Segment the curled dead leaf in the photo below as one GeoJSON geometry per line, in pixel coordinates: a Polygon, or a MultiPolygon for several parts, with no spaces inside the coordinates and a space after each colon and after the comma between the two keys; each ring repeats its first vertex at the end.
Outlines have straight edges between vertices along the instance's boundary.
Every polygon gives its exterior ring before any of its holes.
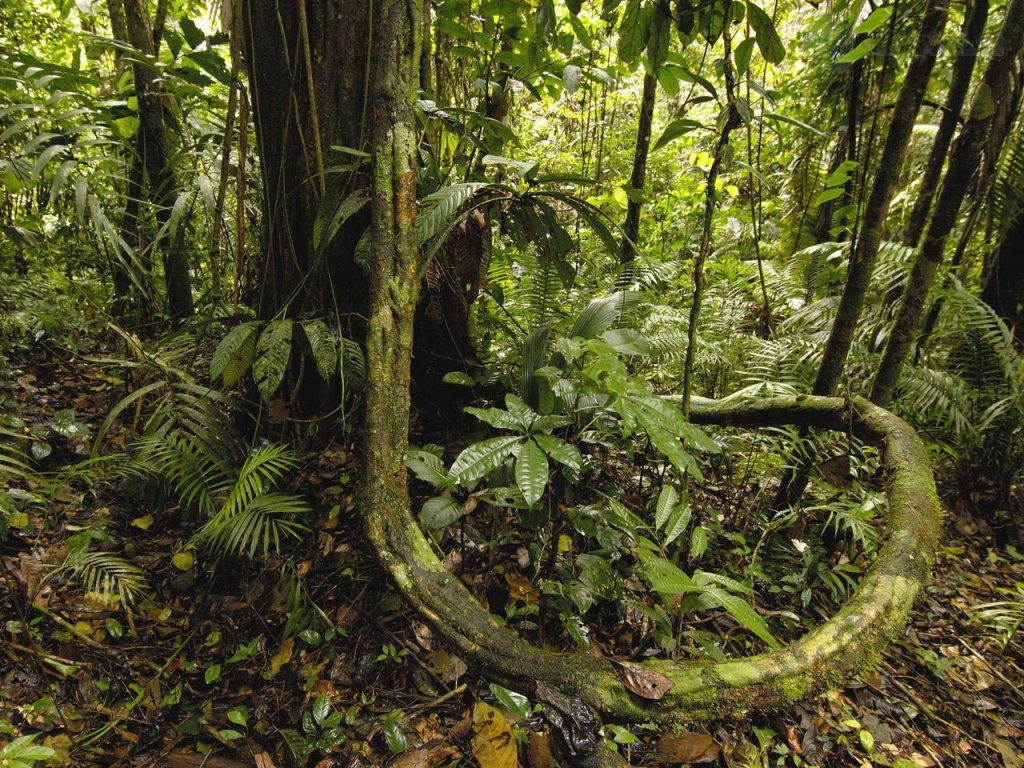
{"type": "Polygon", "coordinates": [[[688,732],[673,736],[663,737],[657,744],[653,758],[656,763],[673,765],[710,763],[718,762],[720,753],[720,748],[716,740],[708,734],[697,732],[688,732]]]}
{"type": "Polygon", "coordinates": [[[611,660],[624,685],[629,691],[642,698],[653,700],[660,700],[674,686],[674,682],[666,676],[656,671],[639,666],[611,660]]]}

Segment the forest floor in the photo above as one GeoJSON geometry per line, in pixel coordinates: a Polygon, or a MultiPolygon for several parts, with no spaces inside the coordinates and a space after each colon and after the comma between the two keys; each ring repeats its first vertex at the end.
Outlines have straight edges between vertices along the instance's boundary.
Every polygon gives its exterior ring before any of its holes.
{"type": "MultiPolygon", "coordinates": [[[[445,648],[398,596],[368,553],[355,512],[353,446],[338,446],[318,454],[303,471],[305,484],[324,506],[302,551],[250,561],[196,561],[178,557],[195,524],[171,504],[125,492],[113,484],[68,481],[45,515],[33,513],[0,547],[0,736],[0,744],[16,735],[36,732],[72,766],[267,768],[291,766],[515,766],[517,737],[520,765],[537,768],[554,765],[547,723],[527,701],[481,678],[445,648]],[[129,610],[67,585],[52,570],[66,558],[68,536],[82,532],[128,543],[127,555],[143,569],[149,588],[129,610]]],[[[1024,579],[1024,559],[1013,547],[994,547],[992,532],[967,506],[950,511],[933,583],[919,600],[904,636],[888,648],[878,666],[844,688],[777,714],[755,714],[747,721],[700,724],[678,734],[608,729],[632,764],[756,766],[982,766],[1024,768],[1024,647],[1019,634],[1005,647],[976,617],[976,606],[1005,598],[1004,590],[1024,579]]],[[[7,389],[28,425],[49,425],[52,453],[42,464],[56,468],[88,455],[92,435],[113,403],[125,393],[121,374],[107,366],[41,351],[6,372],[7,389]]]]}

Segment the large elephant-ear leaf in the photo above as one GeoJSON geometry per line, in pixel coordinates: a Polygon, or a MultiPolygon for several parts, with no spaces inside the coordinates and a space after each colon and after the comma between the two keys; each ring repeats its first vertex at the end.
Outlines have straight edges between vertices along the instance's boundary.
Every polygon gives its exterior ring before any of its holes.
{"type": "Polygon", "coordinates": [[[229,387],[236,383],[252,364],[255,352],[259,321],[250,321],[238,325],[227,334],[215,350],[210,363],[210,377],[212,381],[222,378],[224,386],[229,387]]]}
{"type": "Polygon", "coordinates": [[[303,321],[302,327],[310,347],[316,368],[322,380],[326,382],[332,379],[337,370],[338,360],[338,342],[334,334],[324,321],[318,319],[303,321]]]}
{"type": "Polygon", "coordinates": [[[284,378],[291,353],[292,320],[281,319],[270,322],[260,337],[256,346],[256,357],[253,363],[253,374],[258,390],[265,401],[269,401],[280,386],[284,378]]]}

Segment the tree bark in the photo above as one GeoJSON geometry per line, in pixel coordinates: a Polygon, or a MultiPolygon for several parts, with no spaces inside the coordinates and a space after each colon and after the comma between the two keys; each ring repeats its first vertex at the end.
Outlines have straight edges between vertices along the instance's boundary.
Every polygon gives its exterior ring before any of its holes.
{"type": "Polygon", "coordinates": [[[1007,324],[1013,332],[1019,343],[1024,343],[1024,209],[1019,209],[1012,223],[1002,236],[993,264],[989,269],[981,294],[981,299],[993,309],[1007,324]]]}
{"type": "Polygon", "coordinates": [[[918,197],[910,214],[903,240],[904,244],[910,247],[916,247],[923,232],[940,177],[946,161],[950,144],[960,117],[973,73],[980,43],[988,17],[988,0],[971,0],[962,27],[960,47],[946,98],[945,109],[939,123],[920,183],[918,197]]]}
{"type": "MultiPolygon", "coordinates": [[[[133,67],[140,123],[137,151],[141,156],[148,182],[149,197],[155,205],[158,224],[163,231],[168,226],[172,210],[180,191],[171,161],[170,146],[163,114],[163,109],[154,71],[146,63],[136,62],[133,67]]],[[[174,325],[195,313],[187,262],[180,248],[176,247],[170,234],[165,231],[158,237],[162,256],[169,314],[174,325]]],[[[144,0],[124,0],[126,29],[131,45],[147,56],[155,56],[156,50],[144,0]]]]}
{"type": "Polygon", "coordinates": [[[1012,68],[1024,41],[1024,0],[1010,0],[1003,25],[981,84],[974,98],[969,116],[953,147],[945,180],[923,241],[916,254],[879,369],[872,385],[871,400],[880,405],[888,404],[893,397],[904,361],[915,339],[926,299],[938,267],[942,260],[947,239],[954,226],[970,180],[978,165],[992,122],[1000,107],[1012,94],[1010,79],[1012,68]]]}
{"type": "Polygon", "coordinates": [[[252,93],[253,117],[263,175],[263,226],[258,295],[251,298],[261,318],[269,319],[277,315],[322,314],[337,307],[349,323],[349,332],[362,334],[367,304],[367,277],[354,262],[355,245],[367,224],[365,215],[351,217],[319,256],[314,251],[314,223],[326,188],[343,197],[368,185],[363,169],[327,173],[337,166],[358,163],[357,156],[332,149],[337,146],[366,151],[369,131],[365,119],[370,21],[375,6],[362,0],[303,0],[304,14],[281,0],[249,0],[243,4],[243,47],[252,93]]]}
{"type": "Polygon", "coordinates": [[[913,126],[925,94],[948,14],[948,6],[945,0],[929,0],[917,39],[914,53],[898,97],[866,208],[862,225],[851,255],[845,286],[817,376],[812,390],[814,394],[827,396],[835,393],[843,373],[883,235],[890,205],[896,191],[899,174],[913,126]]]}
{"type": "Polygon", "coordinates": [[[636,245],[639,240],[639,230],[642,201],[640,197],[646,183],[646,170],[650,144],[657,83],[654,73],[647,72],[643,80],[641,99],[630,184],[631,189],[635,194],[629,196],[620,252],[620,264],[622,268],[621,282],[627,285],[632,282],[633,271],[632,264],[636,255],[636,245]]]}

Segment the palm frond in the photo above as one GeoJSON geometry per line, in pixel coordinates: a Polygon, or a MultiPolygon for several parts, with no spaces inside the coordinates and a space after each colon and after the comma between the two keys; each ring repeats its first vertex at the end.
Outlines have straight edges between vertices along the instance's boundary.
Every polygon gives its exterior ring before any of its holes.
{"type": "Polygon", "coordinates": [[[67,574],[69,581],[78,583],[89,593],[95,593],[105,602],[117,597],[123,607],[134,602],[146,588],[146,580],[142,570],[119,555],[107,551],[93,550],[83,548],[70,553],[59,570],[67,574]]]}

